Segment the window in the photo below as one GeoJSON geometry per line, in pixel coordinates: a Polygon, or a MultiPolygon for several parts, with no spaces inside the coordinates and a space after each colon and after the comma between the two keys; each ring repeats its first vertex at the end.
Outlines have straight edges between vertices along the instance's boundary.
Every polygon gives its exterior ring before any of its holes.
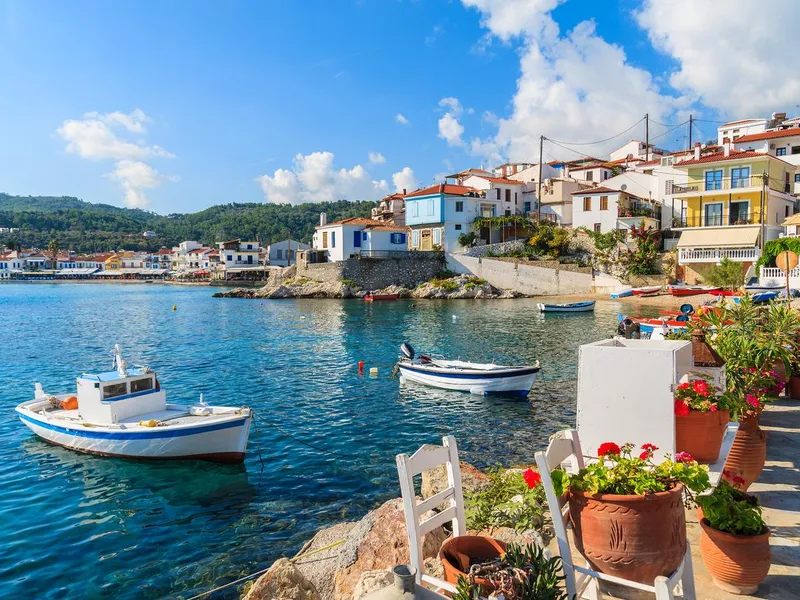
{"type": "MultiPolygon", "coordinates": [[[[232,262],[233,260],[233,256],[228,254],[226,258],[227,262],[232,262]]],[[[323,235],[325,235],[324,233],[323,235]]]]}
{"type": "Polygon", "coordinates": [[[282,249],[277,249],[276,252],[276,257],[279,261],[280,260],[283,258],[283,253],[282,249]]]}
{"type": "Polygon", "coordinates": [[[496,190],[496,199],[499,200],[501,199],[501,191],[498,187],[496,190]]]}
{"type": "Polygon", "coordinates": [[[511,216],[511,211],[510,209],[506,209],[504,212],[505,216],[507,217],[511,216]]]}
{"type": "Polygon", "coordinates": [[[705,191],[713,190],[717,190],[722,189],[722,182],[723,172],[720,168],[720,170],[713,170],[705,172],[705,191]]]}
{"type": "Polygon", "coordinates": [[[518,194],[516,191],[514,194],[514,199],[515,205],[518,204],[518,194]]]}
{"type": "Polygon", "coordinates": [[[366,241],[368,237],[368,235],[366,231],[365,231],[363,232],[362,233],[362,240],[366,241]]]}
{"type": "Polygon", "coordinates": [[[461,231],[462,229],[462,225],[460,224],[455,224],[454,229],[457,231],[461,231]]]}
{"type": "Polygon", "coordinates": [[[796,183],[800,183],[800,173],[796,173],[794,177],[794,182],[796,183]]]}
{"type": "Polygon", "coordinates": [[[441,230],[440,228],[437,228],[433,229],[433,244],[436,245],[440,245],[441,243],[441,230]]]}
{"type": "Polygon", "coordinates": [[[666,180],[665,183],[665,194],[670,196],[673,192],[673,188],[674,180],[666,180]]]}
{"type": "Polygon", "coordinates": [[[247,247],[248,250],[252,250],[252,244],[248,244],[247,247]]]}
{"type": "Polygon", "coordinates": [[[704,226],[722,226],[723,203],[711,203],[704,205],[704,226]]]}
{"type": "Polygon", "coordinates": [[[524,210],[526,213],[531,211],[531,202],[529,201],[525,202],[524,202],[523,206],[524,210]]]}
{"type": "Polygon", "coordinates": [[[328,232],[322,232],[322,248],[327,250],[328,246],[328,232]]]}
{"type": "Polygon", "coordinates": [[[511,198],[511,191],[510,189],[506,189],[505,192],[505,200],[506,202],[510,202],[511,198]]]}
{"type": "Polygon", "coordinates": [[[464,210],[464,202],[462,201],[456,201],[455,204],[455,212],[463,212],[464,210]]]}
{"type": "Polygon", "coordinates": [[[601,224],[599,223],[595,223],[594,226],[594,232],[596,233],[600,233],[601,231],[601,224]]]}
{"type": "Polygon", "coordinates": [[[132,394],[153,389],[153,382],[151,377],[146,377],[146,378],[130,381],[130,390],[132,394]]]}
{"type": "Polygon", "coordinates": [[[413,230],[412,233],[412,242],[411,244],[413,248],[419,247],[419,231],[417,230],[413,230]]]}
{"type": "Polygon", "coordinates": [[[591,211],[592,208],[592,204],[591,197],[584,197],[583,202],[583,211],[591,211]]]}
{"type": "Polygon", "coordinates": [[[749,220],[749,201],[731,201],[729,205],[729,224],[746,224],[749,220]]]}
{"type": "Polygon", "coordinates": [[[791,149],[791,154],[793,155],[800,154],[800,146],[792,146],[791,149]]]}
{"type": "Polygon", "coordinates": [[[600,210],[608,210],[608,196],[601,196],[600,199],[600,210]]]}
{"type": "Polygon", "coordinates": [[[123,383],[107,385],[103,387],[103,400],[107,400],[116,397],[122,396],[127,394],[127,383],[123,383]]]}
{"type": "Polygon", "coordinates": [[[785,217],[789,218],[789,213],[790,209],[789,206],[786,206],[785,209],[785,217]]]}
{"type": "Polygon", "coordinates": [[[419,215],[419,202],[416,201],[411,203],[411,216],[416,217],[420,216],[419,215]]]}
{"type": "Polygon", "coordinates": [[[406,233],[392,233],[390,237],[390,243],[398,245],[406,243],[406,233]]]}
{"type": "Polygon", "coordinates": [[[776,148],[776,156],[785,156],[786,154],[786,148],[784,147],[778,147],[780,148],[776,148]]]}
{"type": "Polygon", "coordinates": [[[605,180],[609,178],[609,172],[607,171],[603,171],[603,179],[605,180]]]}
{"type": "Polygon", "coordinates": [[[335,232],[331,232],[331,248],[335,248],[335,232]]]}
{"type": "Polygon", "coordinates": [[[427,215],[431,216],[432,215],[434,214],[434,201],[433,199],[429,199],[427,203],[427,215]]]}
{"type": "Polygon", "coordinates": [[[586,174],[585,180],[588,181],[593,181],[593,172],[591,171],[587,171],[586,174]]]}
{"type": "Polygon", "coordinates": [[[737,167],[731,169],[731,188],[738,188],[749,187],[750,183],[750,167],[737,167]]]}

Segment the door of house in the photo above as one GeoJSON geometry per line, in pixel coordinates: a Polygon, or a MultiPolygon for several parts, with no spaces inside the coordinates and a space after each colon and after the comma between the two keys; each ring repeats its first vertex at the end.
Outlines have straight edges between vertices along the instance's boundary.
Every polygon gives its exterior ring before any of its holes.
{"type": "Polygon", "coordinates": [[[362,238],[361,235],[361,231],[357,230],[355,232],[354,230],[353,243],[354,247],[361,247],[361,242],[362,238]]]}
{"type": "Polygon", "coordinates": [[[722,226],[723,204],[721,203],[711,203],[704,205],[704,226],[722,226]]]}
{"type": "Polygon", "coordinates": [[[426,229],[421,231],[421,250],[432,250],[432,233],[430,229],[426,229]]]}

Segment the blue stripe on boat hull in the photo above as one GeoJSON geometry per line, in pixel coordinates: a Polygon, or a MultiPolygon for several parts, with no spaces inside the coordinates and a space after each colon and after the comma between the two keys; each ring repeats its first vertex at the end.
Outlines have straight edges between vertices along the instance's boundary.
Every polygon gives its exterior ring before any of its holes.
{"type": "Polygon", "coordinates": [[[538,367],[533,367],[526,369],[521,369],[513,372],[497,373],[490,372],[473,374],[469,373],[462,374],[460,373],[444,373],[411,367],[407,365],[399,364],[399,368],[435,377],[463,379],[483,379],[506,378],[510,378],[538,373],[541,369],[538,367]]]}

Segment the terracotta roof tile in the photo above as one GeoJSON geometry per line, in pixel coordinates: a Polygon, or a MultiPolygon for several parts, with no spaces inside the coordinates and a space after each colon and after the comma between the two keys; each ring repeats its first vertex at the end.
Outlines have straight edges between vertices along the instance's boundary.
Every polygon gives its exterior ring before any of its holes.
{"type": "Polygon", "coordinates": [[[603,193],[617,193],[620,191],[602,186],[598,186],[596,187],[583,190],[579,190],[571,193],[571,195],[591,195],[603,193]]]}
{"type": "Polygon", "coordinates": [[[449,184],[440,184],[417,190],[406,195],[406,198],[437,194],[443,192],[448,195],[465,196],[469,195],[471,193],[478,193],[481,191],[471,187],[449,184]]]}
{"type": "Polygon", "coordinates": [[[480,175],[474,175],[482,179],[489,181],[493,183],[499,183],[513,185],[523,185],[525,183],[517,180],[513,180],[501,177],[486,176],[480,175]]]}
{"type": "Polygon", "coordinates": [[[769,131],[761,133],[742,136],[732,141],[732,143],[737,144],[756,141],[779,138],[796,136],[800,136],[800,127],[795,127],[787,129],[774,131],[769,131]]]}
{"type": "Polygon", "coordinates": [[[316,229],[334,226],[342,226],[346,225],[359,226],[363,226],[368,229],[400,231],[405,231],[409,228],[394,225],[390,223],[378,221],[364,217],[352,217],[329,223],[324,226],[317,226],[316,229]]]}
{"type": "Polygon", "coordinates": [[[782,160],[771,155],[752,151],[740,151],[732,150],[728,156],[724,156],[724,152],[718,152],[702,156],[698,159],[692,159],[675,163],[674,167],[681,167],[690,165],[710,163],[749,158],[766,158],[776,160],[782,160]]]}

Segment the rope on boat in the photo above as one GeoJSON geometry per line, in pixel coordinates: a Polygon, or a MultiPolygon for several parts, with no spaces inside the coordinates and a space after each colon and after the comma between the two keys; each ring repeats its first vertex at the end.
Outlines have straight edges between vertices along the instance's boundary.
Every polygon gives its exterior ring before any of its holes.
{"type": "MultiPolygon", "coordinates": [[[[260,576],[267,572],[272,567],[269,567],[248,575],[247,575],[236,580],[211,589],[189,598],[188,600],[196,600],[227,588],[247,581],[260,576]]],[[[328,545],[302,554],[288,559],[291,562],[311,556],[315,554],[323,552],[343,544],[345,540],[341,539],[328,545]]]]}

